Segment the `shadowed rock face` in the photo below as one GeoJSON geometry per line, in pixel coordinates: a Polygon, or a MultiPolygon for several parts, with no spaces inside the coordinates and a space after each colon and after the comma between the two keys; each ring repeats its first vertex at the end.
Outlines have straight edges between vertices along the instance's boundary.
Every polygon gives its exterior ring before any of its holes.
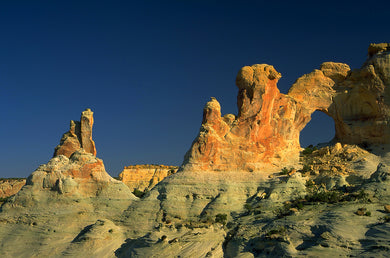
{"type": "Polygon", "coordinates": [[[369,143],[390,143],[390,131],[387,124],[389,120],[389,106],[390,62],[389,43],[371,44],[369,50],[369,58],[361,69],[351,71],[347,64],[328,62],[322,64],[319,70],[314,71],[299,78],[292,86],[287,94],[280,93],[276,85],[281,75],[272,66],[264,64],[243,67],[238,73],[236,81],[239,90],[237,99],[238,109],[238,116],[230,114],[221,117],[221,106],[214,97],[205,105],[200,133],[187,153],[183,165],[183,169],[197,171],[224,171],[228,170],[251,171],[260,170],[265,167],[285,166],[298,161],[300,148],[299,139],[300,132],[310,120],[312,112],[319,110],[331,116],[335,121],[336,132],[335,139],[340,142],[352,144],[369,143]]]}
{"type": "Polygon", "coordinates": [[[350,72],[345,80],[338,82],[335,88],[338,94],[334,97],[333,102],[329,108],[329,113],[335,121],[336,139],[341,142],[354,144],[367,143],[373,143],[386,144],[390,143],[390,128],[388,122],[390,118],[389,114],[390,108],[390,47],[386,42],[381,44],[371,44],[369,50],[369,58],[361,68],[350,72]]]}
{"type": "Polygon", "coordinates": [[[60,143],[55,149],[53,157],[60,155],[64,155],[69,158],[74,152],[82,148],[87,152],[92,154],[96,157],[96,150],[94,141],[92,139],[92,129],[94,121],[93,118],[93,113],[90,109],[86,109],[81,115],[80,121],[70,121],[70,130],[63,135],[61,139],[60,143]]]}

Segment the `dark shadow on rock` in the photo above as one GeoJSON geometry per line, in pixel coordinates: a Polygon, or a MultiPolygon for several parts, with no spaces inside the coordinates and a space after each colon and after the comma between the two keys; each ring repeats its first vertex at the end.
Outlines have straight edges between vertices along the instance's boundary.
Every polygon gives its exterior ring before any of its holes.
{"type": "Polygon", "coordinates": [[[366,233],[365,238],[358,241],[361,243],[363,251],[360,255],[362,256],[379,257],[390,257],[390,223],[378,223],[373,225],[372,225],[366,233]]]}
{"type": "Polygon", "coordinates": [[[73,239],[71,243],[82,242],[80,241],[86,240],[85,235],[87,233],[90,231],[94,224],[92,224],[85,227],[85,228],[81,230],[79,234],[73,239]]]}
{"type": "Polygon", "coordinates": [[[307,237],[303,238],[303,243],[297,246],[296,249],[297,250],[304,250],[314,246],[318,245],[320,241],[319,241],[321,234],[327,231],[328,231],[327,227],[322,225],[311,226],[311,231],[314,236],[312,237],[307,237]]]}
{"type": "Polygon", "coordinates": [[[122,244],[120,248],[115,251],[115,256],[118,257],[138,257],[137,248],[141,248],[150,247],[152,243],[151,242],[149,238],[149,234],[148,234],[143,237],[142,237],[135,239],[130,239],[130,238],[125,240],[125,243],[122,244]]]}

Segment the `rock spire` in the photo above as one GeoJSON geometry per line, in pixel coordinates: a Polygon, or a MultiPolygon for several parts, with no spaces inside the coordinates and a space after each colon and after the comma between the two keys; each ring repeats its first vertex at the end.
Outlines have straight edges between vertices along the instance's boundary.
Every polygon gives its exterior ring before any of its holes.
{"type": "Polygon", "coordinates": [[[70,127],[69,131],[65,133],[62,137],[59,145],[55,149],[53,157],[60,155],[64,155],[69,158],[76,151],[82,148],[88,153],[90,153],[96,156],[96,151],[95,144],[92,138],[92,129],[94,121],[93,116],[93,112],[89,108],[82,112],[81,116],[80,121],[70,121],[70,127]]]}

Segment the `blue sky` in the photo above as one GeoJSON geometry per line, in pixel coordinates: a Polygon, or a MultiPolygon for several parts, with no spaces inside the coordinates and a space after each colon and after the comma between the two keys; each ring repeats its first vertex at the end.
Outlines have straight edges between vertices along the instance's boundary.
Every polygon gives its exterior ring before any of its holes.
{"type": "MultiPolygon", "coordinates": [[[[186,152],[199,131],[204,104],[213,96],[221,103],[223,113],[237,113],[235,77],[241,66],[259,63],[272,64],[283,76],[279,83],[280,90],[285,93],[298,77],[319,67],[322,62],[331,61],[347,63],[353,68],[359,68],[365,60],[368,45],[372,42],[390,42],[389,33],[390,4],[386,0],[373,3],[350,1],[325,2],[321,6],[316,2],[293,1],[82,1],[0,1],[0,116],[1,122],[0,177],[26,177],[40,165],[49,160],[63,133],[68,130],[70,120],[78,120],[84,108],[91,108],[95,113],[94,139],[97,147],[98,157],[103,159],[109,173],[115,177],[127,164],[155,164],[180,165],[186,152]]],[[[313,119],[301,135],[301,142],[303,146],[331,139],[334,134],[333,123],[330,118],[316,112],[313,119]]]]}

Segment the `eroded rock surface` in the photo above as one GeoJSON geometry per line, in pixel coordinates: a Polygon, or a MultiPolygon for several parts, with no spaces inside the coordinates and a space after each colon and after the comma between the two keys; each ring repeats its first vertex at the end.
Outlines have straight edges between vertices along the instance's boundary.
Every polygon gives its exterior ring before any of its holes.
{"type": "Polygon", "coordinates": [[[0,179],[0,199],[2,198],[6,198],[15,194],[25,185],[26,181],[25,179],[15,179],[11,178],[11,179],[6,178],[4,179],[0,179]]]}
{"type": "Polygon", "coordinates": [[[79,195],[83,197],[91,197],[100,195],[113,196],[117,198],[130,198],[132,195],[127,187],[121,182],[112,178],[106,171],[102,160],[97,158],[92,154],[80,149],[72,154],[70,159],[63,155],[60,155],[51,159],[47,164],[42,165],[28,177],[26,184],[28,186],[32,186],[31,191],[46,191],[44,190],[56,191],[61,194],[70,195],[79,195]]]}
{"type": "Polygon", "coordinates": [[[338,63],[325,63],[317,70],[298,79],[287,94],[281,94],[275,86],[280,76],[272,66],[258,65],[243,68],[237,78],[239,112],[237,116],[229,114],[222,117],[219,103],[213,98],[205,107],[201,131],[188,154],[182,170],[166,178],[141,198],[134,197],[123,183],[109,177],[105,172],[102,161],[82,148],[81,125],[74,124],[69,133],[69,146],[75,143],[76,149],[68,156],[58,155],[31,175],[25,187],[0,207],[0,257],[50,256],[81,256],[87,253],[91,256],[152,257],[157,254],[161,257],[275,257],[388,256],[390,226],[385,207],[390,204],[390,146],[387,142],[387,125],[388,45],[378,44],[370,47],[368,60],[361,69],[352,72],[347,65],[338,63]],[[315,110],[323,111],[335,119],[337,143],[321,148],[302,151],[299,164],[299,133],[315,110]]]}
{"type": "Polygon", "coordinates": [[[120,248],[125,238],[121,228],[117,226],[120,215],[132,202],[138,200],[124,183],[111,177],[106,171],[102,160],[97,158],[94,144],[91,138],[91,131],[93,122],[92,113],[89,109],[82,113],[81,123],[72,121],[70,131],[64,135],[60,145],[56,149],[56,155],[46,164],[42,165],[28,177],[26,184],[21,190],[1,205],[0,212],[0,257],[20,257],[39,256],[48,257],[71,256],[76,257],[86,253],[94,257],[102,257],[113,256],[114,251],[120,248]],[[22,249],[20,246],[20,242],[25,243],[22,249]]]}
{"type": "Polygon", "coordinates": [[[208,102],[204,108],[202,125],[198,136],[193,143],[185,158],[183,169],[194,171],[222,171],[229,170],[250,171],[261,170],[266,167],[297,162],[300,149],[299,136],[300,132],[311,119],[311,114],[317,110],[324,112],[333,118],[335,122],[336,140],[342,143],[357,144],[390,143],[389,113],[390,55],[388,44],[370,44],[369,57],[361,69],[351,71],[347,64],[328,62],[322,64],[319,70],[314,71],[299,78],[292,86],[287,94],[281,94],[276,86],[278,79],[282,76],[272,66],[264,64],[243,67],[238,74],[236,82],[239,90],[237,99],[238,109],[238,116],[228,114],[222,117],[220,103],[214,98],[208,102]]]}
{"type": "Polygon", "coordinates": [[[69,131],[65,133],[62,137],[59,145],[55,149],[53,157],[60,155],[64,155],[69,158],[74,152],[82,148],[87,152],[92,154],[96,157],[96,150],[94,141],[92,139],[92,129],[94,121],[93,118],[93,113],[90,109],[86,109],[81,115],[80,121],[70,121],[70,127],[69,131]]]}
{"type": "Polygon", "coordinates": [[[136,165],[132,166],[126,166],[123,171],[119,175],[119,180],[125,183],[130,189],[132,192],[136,189],[140,191],[144,191],[153,187],[162,180],[167,177],[177,172],[178,167],[174,166],[158,165],[136,165]]]}

